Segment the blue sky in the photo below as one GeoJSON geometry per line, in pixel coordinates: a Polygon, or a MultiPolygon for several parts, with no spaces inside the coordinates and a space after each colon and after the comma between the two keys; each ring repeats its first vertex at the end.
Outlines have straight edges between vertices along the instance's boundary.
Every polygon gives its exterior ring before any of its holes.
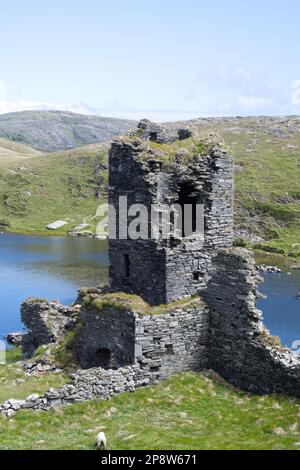
{"type": "Polygon", "coordinates": [[[91,0],[79,1],[1,0],[0,33],[0,113],[25,109],[65,109],[94,114],[133,118],[149,117],[160,121],[203,116],[277,114],[298,114],[300,110],[300,63],[299,56],[300,34],[300,0],[209,0],[150,0],[91,0]]]}

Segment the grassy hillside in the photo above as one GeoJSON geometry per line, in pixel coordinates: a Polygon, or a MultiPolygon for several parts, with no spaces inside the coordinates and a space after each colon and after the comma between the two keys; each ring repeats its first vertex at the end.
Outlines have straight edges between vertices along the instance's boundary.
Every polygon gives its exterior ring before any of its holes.
{"type": "MultiPolygon", "coordinates": [[[[300,404],[299,400],[276,396],[261,397],[240,392],[230,387],[215,375],[190,373],[182,373],[154,386],[140,389],[133,393],[126,393],[119,395],[108,401],[92,401],[46,412],[20,411],[10,419],[0,416],[0,449],[92,449],[96,434],[102,430],[107,434],[109,449],[127,450],[144,449],[295,449],[300,449],[300,404]]],[[[49,384],[53,386],[62,384],[65,380],[63,376],[44,375],[39,377],[25,376],[16,364],[0,366],[1,401],[13,396],[23,398],[32,393],[43,393],[49,384]],[[16,380],[26,380],[20,385],[16,385],[16,380]]]]}
{"type": "Polygon", "coordinates": [[[263,118],[242,118],[202,119],[188,122],[200,135],[209,132],[218,133],[224,140],[227,146],[235,158],[236,167],[235,182],[235,220],[236,238],[241,237],[251,242],[252,246],[295,256],[300,256],[300,118],[296,117],[284,118],[263,118]]]}
{"type": "Polygon", "coordinates": [[[21,163],[21,161],[32,157],[41,155],[41,152],[35,150],[25,145],[11,141],[7,139],[0,138],[0,166],[6,165],[16,161],[21,163]]]}
{"type": "Polygon", "coordinates": [[[13,141],[26,144],[38,150],[49,152],[75,148],[79,146],[99,142],[105,142],[135,126],[135,121],[94,116],[83,115],[69,112],[53,111],[25,111],[23,112],[11,113],[0,115],[0,137],[9,139],[13,141]]]}
{"type": "MultiPolygon", "coordinates": [[[[287,254],[296,257],[300,255],[300,118],[239,118],[234,119],[212,119],[187,122],[199,135],[206,135],[210,132],[217,132],[223,139],[236,160],[235,199],[236,215],[235,219],[236,238],[242,238],[254,247],[287,254]]],[[[33,151],[29,149],[24,149],[23,157],[0,159],[0,220],[10,223],[10,230],[26,232],[45,232],[45,225],[57,219],[68,219],[69,224],[60,233],[65,233],[77,224],[94,215],[98,204],[106,198],[107,168],[107,145],[95,144],[74,150],[61,152],[45,156],[37,154],[24,160],[24,155],[33,151]]]]}
{"type": "MultiPolygon", "coordinates": [[[[48,155],[42,154],[26,159],[18,156],[8,161],[0,161],[0,227],[16,232],[29,233],[47,233],[46,226],[59,218],[67,221],[68,225],[55,234],[64,234],[78,224],[85,221],[88,216],[94,216],[98,205],[106,196],[107,167],[107,144],[96,144],[73,150],[48,155]]],[[[96,221],[91,221],[93,230],[96,221]]]]}

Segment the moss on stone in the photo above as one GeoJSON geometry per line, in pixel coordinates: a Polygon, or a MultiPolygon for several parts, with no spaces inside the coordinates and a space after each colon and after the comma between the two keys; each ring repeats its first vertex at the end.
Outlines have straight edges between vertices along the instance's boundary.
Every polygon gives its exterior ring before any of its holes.
{"type": "Polygon", "coordinates": [[[147,141],[147,148],[145,145],[145,151],[139,155],[139,159],[143,161],[155,160],[160,161],[165,164],[180,163],[180,165],[186,166],[201,157],[209,154],[214,146],[198,139],[195,137],[191,137],[185,140],[177,140],[171,143],[159,143],[151,141],[147,141]]]}
{"type": "Polygon", "coordinates": [[[83,325],[82,323],[78,323],[76,327],[72,330],[68,332],[62,340],[52,351],[53,356],[55,363],[64,369],[70,370],[75,369],[79,366],[78,365],[75,358],[73,349],[74,349],[75,340],[81,329],[83,325]]]}
{"type": "Polygon", "coordinates": [[[139,315],[160,315],[167,314],[179,308],[183,308],[202,303],[203,302],[199,296],[188,297],[168,304],[164,304],[157,306],[151,306],[140,297],[136,295],[119,292],[109,293],[99,295],[89,295],[85,297],[84,304],[89,308],[94,309],[100,312],[107,308],[112,308],[121,311],[131,311],[139,315]]]}
{"type": "Polygon", "coordinates": [[[285,348],[282,344],[279,336],[275,336],[271,335],[267,329],[267,328],[264,327],[264,328],[259,338],[259,339],[263,344],[268,345],[274,348],[279,348],[284,350],[285,348]]]}

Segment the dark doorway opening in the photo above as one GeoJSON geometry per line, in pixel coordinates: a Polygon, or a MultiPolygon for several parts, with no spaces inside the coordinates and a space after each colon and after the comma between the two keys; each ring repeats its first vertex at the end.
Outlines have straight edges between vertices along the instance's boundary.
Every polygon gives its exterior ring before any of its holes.
{"type": "Polygon", "coordinates": [[[101,348],[95,354],[93,367],[100,367],[104,369],[116,369],[117,367],[116,361],[112,351],[106,348],[101,348]]]}
{"type": "Polygon", "coordinates": [[[182,213],[182,220],[178,220],[178,228],[182,228],[182,237],[187,237],[191,235],[197,231],[197,204],[199,203],[198,198],[192,185],[190,182],[186,182],[182,184],[181,183],[178,195],[178,204],[180,205],[182,213]]]}

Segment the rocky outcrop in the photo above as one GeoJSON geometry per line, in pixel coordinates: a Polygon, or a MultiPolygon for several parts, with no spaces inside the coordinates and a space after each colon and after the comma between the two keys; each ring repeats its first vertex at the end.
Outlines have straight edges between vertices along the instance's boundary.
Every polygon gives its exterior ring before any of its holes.
{"type": "Polygon", "coordinates": [[[36,149],[47,152],[52,152],[67,149],[72,149],[82,145],[108,141],[113,138],[126,132],[135,125],[135,121],[94,116],[89,116],[63,111],[28,111],[18,112],[1,115],[0,120],[0,136],[15,141],[24,143],[31,146],[36,149]]]}
{"type": "Polygon", "coordinates": [[[20,332],[13,332],[6,335],[6,339],[8,343],[14,346],[21,346],[22,344],[24,333],[20,332]]]}

